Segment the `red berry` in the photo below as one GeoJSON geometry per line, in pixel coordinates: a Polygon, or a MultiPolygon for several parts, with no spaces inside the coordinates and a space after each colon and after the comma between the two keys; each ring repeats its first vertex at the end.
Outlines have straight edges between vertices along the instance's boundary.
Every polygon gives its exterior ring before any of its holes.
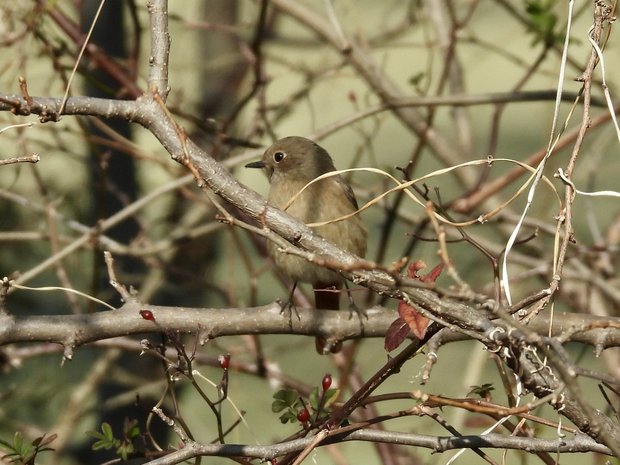
{"type": "Polygon", "coordinates": [[[225,354],[220,354],[218,357],[218,361],[221,368],[224,369],[228,369],[231,356],[230,357],[230,354],[223,355],[225,354]]]}
{"type": "Polygon", "coordinates": [[[322,387],[324,391],[328,390],[331,387],[332,383],[332,377],[329,373],[325,375],[322,380],[322,387]]]}
{"type": "Polygon", "coordinates": [[[155,318],[153,312],[149,310],[140,310],[139,313],[143,319],[151,321],[155,321],[155,318]]]}
{"type": "Polygon", "coordinates": [[[297,418],[300,422],[304,423],[308,421],[310,417],[309,411],[306,408],[300,409],[297,414],[297,418]]]}

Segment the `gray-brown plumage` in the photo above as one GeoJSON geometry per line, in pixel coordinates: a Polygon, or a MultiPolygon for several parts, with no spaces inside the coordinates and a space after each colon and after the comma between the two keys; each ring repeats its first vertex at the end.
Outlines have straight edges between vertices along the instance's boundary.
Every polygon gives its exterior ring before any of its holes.
{"type": "MultiPolygon", "coordinates": [[[[249,163],[246,167],[263,168],[270,182],[268,203],[282,209],[310,181],[323,174],[336,170],[333,161],[327,151],[309,139],[294,136],[280,139],[265,151],[260,161],[249,163]]],[[[358,207],[354,194],[349,184],[339,174],[317,182],[306,188],[286,210],[291,215],[306,223],[317,223],[332,220],[356,211],[358,207]]],[[[315,291],[315,306],[320,309],[339,309],[340,292],[320,291],[327,288],[341,288],[344,280],[338,273],[309,262],[303,258],[280,252],[277,245],[269,241],[267,245],[269,253],[278,268],[293,280],[312,284],[315,291]]],[[[318,234],[345,250],[362,257],[366,251],[367,233],[359,214],[348,219],[313,228],[318,234]]],[[[334,347],[324,347],[325,342],[317,338],[317,350],[321,353],[334,350],[334,347]]]]}

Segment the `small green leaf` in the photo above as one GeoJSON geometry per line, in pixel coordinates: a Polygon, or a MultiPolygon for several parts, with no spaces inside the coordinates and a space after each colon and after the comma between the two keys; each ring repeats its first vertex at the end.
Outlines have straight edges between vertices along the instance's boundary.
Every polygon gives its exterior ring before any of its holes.
{"type": "Polygon", "coordinates": [[[273,397],[277,400],[281,400],[283,402],[287,404],[285,405],[291,406],[295,404],[299,396],[299,394],[294,390],[290,390],[284,389],[275,393],[273,397]]]}
{"type": "Polygon", "coordinates": [[[287,408],[287,405],[281,401],[279,400],[274,400],[272,404],[272,412],[274,413],[278,413],[283,410],[287,408]]]}
{"type": "Polygon", "coordinates": [[[22,450],[23,446],[23,437],[21,433],[22,432],[17,431],[14,435],[13,440],[13,450],[19,452],[22,450]]]}
{"type": "Polygon", "coordinates": [[[340,391],[339,389],[333,388],[332,389],[328,389],[325,393],[324,402],[324,407],[328,407],[334,403],[337,399],[339,397],[340,391]]]}
{"type": "Polygon", "coordinates": [[[93,451],[105,449],[108,449],[108,445],[106,441],[100,440],[102,441],[96,441],[91,447],[91,448],[93,451]]]}
{"type": "Polygon", "coordinates": [[[482,398],[486,398],[490,396],[490,392],[494,390],[493,384],[489,383],[485,383],[485,384],[478,386],[479,385],[474,385],[470,386],[471,390],[470,391],[467,395],[469,396],[473,395],[477,395],[481,397],[482,398]]]}
{"type": "Polygon", "coordinates": [[[272,410],[274,413],[278,413],[285,409],[290,408],[294,408],[298,401],[299,396],[297,392],[293,390],[280,390],[273,395],[274,400],[272,404],[272,410]]]}
{"type": "Polygon", "coordinates": [[[131,419],[131,420],[126,417],[124,421],[123,427],[124,437],[129,438],[127,439],[132,439],[140,435],[140,429],[138,425],[138,421],[135,419],[131,419]]]}
{"type": "Polygon", "coordinates": [[[296,414],[295,414],[290,410],[288,410],[279,417],[281,423],[285,424],[289,422],[295,422],[296,420],[296,414]]]}
{"type": "Polygon", "coordinates": [[[0,439],[0,448],[1,448],[7,451],[13,451],[12,445],[6,441],[0,439]]]}
{"type": "Polygon", "coordinates": [[[114,436],[112,428],[110,424],[106,422],[102,422],[101,429],[105,438],[112,440],[114,439],[114,436]]]}
{"type": "Polygon", "coordinates": [[[318,387],[314,387],[311,392],[308,400],[310,405],[315,412],[319,409],[319,399],[320,399],[318,387]]]}
{"type": "Polygon", "coordinates": [[[141,431],[138,425],[136,425],[129,429],[129,431],[127,432],[127,436],[130,440],[131,439],[138,437],[141,433],[141,431]]]}
{"type": "Polygon", "coordinates": [[[105,439],[104,435],[101,433],[97,431],[91,430],[87,431],[86,434],[92,438],[96,439],[101,440],[105,439]]]}
{"type": "Polygon", "coordinates": [[[92,438],[97,439],[91,447],[92,450],[97,450],[106,449],[106,450],[118,448],[121,444],[120,440],[115,438],[110,424],[106,422],[101,424],[101,432],[95,431],[87,431],[86,434],[92,438]]]}
{"type": "Polygon", "coordinates": [[[39,451],[43,450],[43,448],[52,442],[57,438],[57,434],[52,434],[48,436],[44,434],[43,436],[37,438],[32,441],[32,445],[36,447],[39,451]]]}
{"type": "Polygon", "coordinates": [[[22,455],[20,459],[21,464],[25,465],[29,465],[34,464],[34,460],[37,454],[37,450],[31,450],[24,454],[22,455]]]}
{"type": "Polygon", "coordinates": [[[408,81],[412,86],[417,88],[425,77],[425,73],[424,72],[420,72],[410,77],[408,81]]]}
{"type": "Polygon", "coordinates": [[[555,31],[558,24],[558,17],[553,8],[557,2],[556,0],[529,0],[526,4],[525,10],[529,17],[531,31],[535,36],[532,43],[535,44],[542,41],[547,45],[551,45],[560,39],[559,32],[555,31]]]}
{"type": "Polygon", "coordinates": [[[129,442],[126,442],[118,447],[116,451],[119,456],[124,460],[126,461],[129,455],[133,453],[135,449],[134,448],[133,444],[129,442]]]}

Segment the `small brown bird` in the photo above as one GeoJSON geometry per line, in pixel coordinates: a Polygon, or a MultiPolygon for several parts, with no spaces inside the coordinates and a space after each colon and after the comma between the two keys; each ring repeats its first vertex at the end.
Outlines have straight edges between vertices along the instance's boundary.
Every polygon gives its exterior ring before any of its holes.
{"type": "MultiPolygon", "coordinates": [[[[309,182],[321,175],[336,170],[332,159],[327,151],[309,139],[293,136],[278,140],[264,152],[261,160],[247,164],[248,168],[262,168],[268,177],[270,184],[268,203],[282,209],[309,182]]],[[[304,190],[286,210],[291,215],[307,224],[332,220],[351,213],[358,209],[357,201],[349,184],[339,174],[314,183],[304,190]]],[[[344,282],[343,277],[336,272],[309,262],[303,258],[281,252],[273,242],[268,241],[267,245],[268,251],[278,268],[296,282],[300,281],[312,284],[314,291],[316,308],[339,310],[340,293],[336,291],[341,288],[344,282]]],[[[312,228],[320,235],[343,249],[364,258],[366,250],[367,232],[358,214],[348,219],[312,228]]],[[[337,352],[340,344],[330,345],[322,338],[317,338],[316,345],[318,353],[337,352]]]]}

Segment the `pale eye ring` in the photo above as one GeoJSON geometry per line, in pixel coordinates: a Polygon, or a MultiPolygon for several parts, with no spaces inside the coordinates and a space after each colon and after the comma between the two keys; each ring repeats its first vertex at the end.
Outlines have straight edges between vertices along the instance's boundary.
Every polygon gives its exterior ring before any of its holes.
{"type": "Polygon", "coordinates": [[[286,153],[279,151],[278,151],[273,154],[273,158],[276,163],[280,163],[286,156],[286,153]]]}

